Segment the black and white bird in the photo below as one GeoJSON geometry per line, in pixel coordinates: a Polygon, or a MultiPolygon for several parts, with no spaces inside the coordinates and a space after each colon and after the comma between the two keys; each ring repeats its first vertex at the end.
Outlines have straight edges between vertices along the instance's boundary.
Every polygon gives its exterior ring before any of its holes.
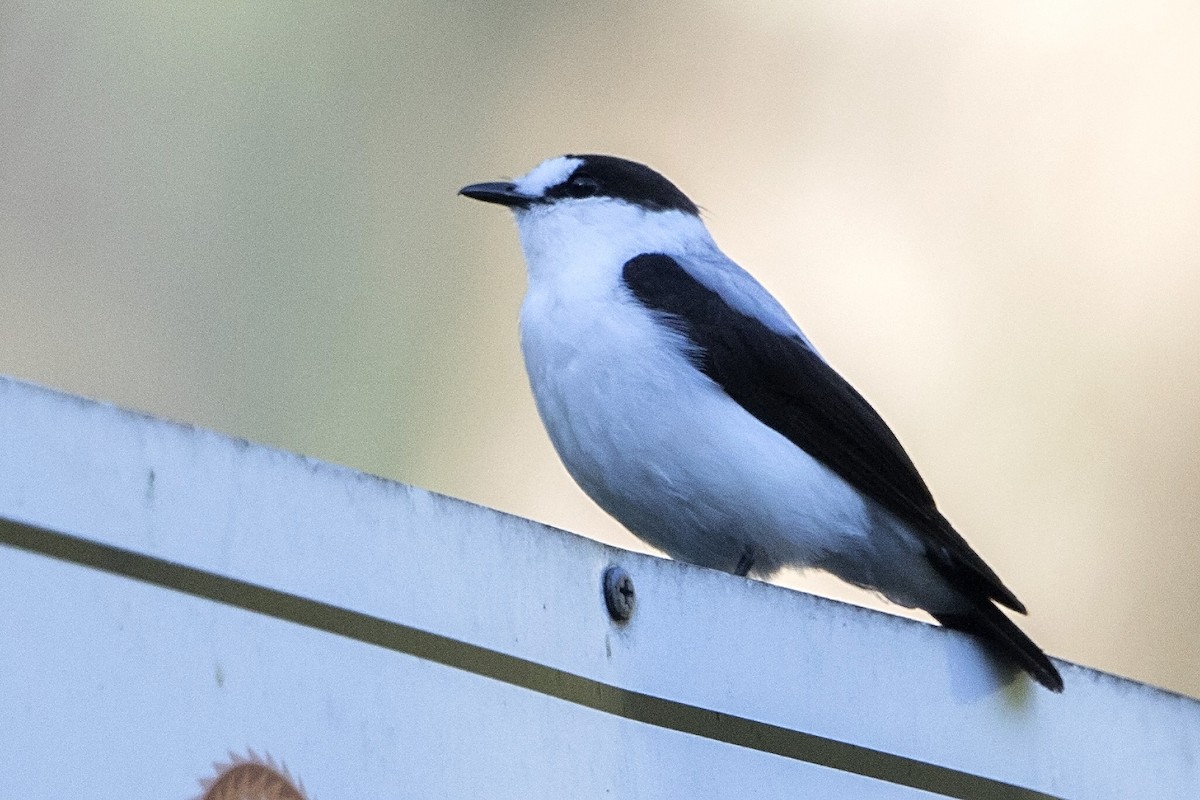
{"type": "Polygon", "coordinates": [[[528,289],[520,314],[521,348],[536,404],[549,436],[571,476],[594,501],[640,538],[674,558],[736,574],[768,577],[783,566],[822,569],[907,607],[924,609],[944,625],[981,636],[1051,691],[1064,688],[1055,665],[995,604],[1023,613],[1026,609],[940,513],[929,490],[893,433],[865,399],[822,358],[781,305],[754,278],[721,252],[701,220],[698,207],[670,181],[645,165],[606,155],[568,155],[547,160],[516,181],[479,183],[460,189],[463,196],[508,207],[514,213],[528,272],[528,289]]]}

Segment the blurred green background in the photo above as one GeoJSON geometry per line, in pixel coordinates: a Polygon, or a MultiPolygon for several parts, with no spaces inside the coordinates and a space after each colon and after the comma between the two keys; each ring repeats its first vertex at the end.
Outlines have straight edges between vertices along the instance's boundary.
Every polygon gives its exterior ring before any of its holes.
{"type": "MultiPolygon", "coordinates": [[[[956,525],[1033,610],[1025,628],[1053,654],[1200,696],[1200,320],[1200,7],[1182,2],[795,2],[444,4],[440,3],[116,2],[101,4],[4,4],[0,17],[0,371],[445,492],[637,549],[646,549],[591,505],[560,467],[536,419],[521,367],[515,328],[524,270],[508,214],[454,197],[461,184],[521,174],[543,158],[567,152],[612,152],[652,164],[704,206],[716,240],[778,295],[825,354],[888,418],[956,525]]],[[[870,604],[873,600],[820,577],[786,576],[782,582],[870,604]]]]}

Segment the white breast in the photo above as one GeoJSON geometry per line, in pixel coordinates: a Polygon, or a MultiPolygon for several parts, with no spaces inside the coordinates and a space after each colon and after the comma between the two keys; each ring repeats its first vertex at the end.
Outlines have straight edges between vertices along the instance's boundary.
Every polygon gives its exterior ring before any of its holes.
{"type": "Polygon", "coordinates": [[[590,297],[578,287],[566,297],[541,285],[531,286],[520,315],[522,348],[537,407],[553,444],[573,478],[603,508],[641,538],[676,558],[731,571],[750,546],[759,572],[766,573],[783,564],[818,565],[828,552],[844,550],[848,539],[862,539],[868,522],[862,500],[848,485],[793,444],[743,410],[682,355],[679,335],[668,330],[624,290],[615,276],[607,287],[593,286],[590,297]]]}

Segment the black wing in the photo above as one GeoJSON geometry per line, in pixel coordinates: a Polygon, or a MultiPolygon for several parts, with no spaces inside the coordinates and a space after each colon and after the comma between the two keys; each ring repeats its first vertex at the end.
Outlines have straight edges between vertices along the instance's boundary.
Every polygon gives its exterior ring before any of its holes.
{"type": "Polygon", "coordinates": [[[757,319],[732,308],[721,296],[692,277],[674,258],[660,254],[642,254],[628,261],[623,268],[623,282],[642,305],[665,316],[696,346],[695,365],[752,415],[790,440],[884,508],[928,537],[930,561],[967,597],[995,600],[1024,614],[1024,607],[938,511],[931,493],[894,434],[866,400],[799,337],[776,333],[757,319]]]}

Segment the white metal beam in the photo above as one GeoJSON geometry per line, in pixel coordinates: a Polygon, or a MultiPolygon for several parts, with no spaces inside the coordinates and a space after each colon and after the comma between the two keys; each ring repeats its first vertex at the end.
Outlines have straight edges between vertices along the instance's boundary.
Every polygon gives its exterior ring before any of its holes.
{"type": "Polygon", "coordinates": [[[621,550],[495,511],[316,461],[0,377],[0,737],[7,791],[22,797],[187,797],[215,759],[251,748],[283,760],[321,800],[370,796],[473,797],[1176,797],[1200,797],[1200,705],[1194,700],[1065,663],[1066,692],[1055,696],[996,664],[967,636],[805,594],[621,550]],[[603,598],[603,572],[614,564],[628,572],[637,598],[628,622],[613,621],[603,598]]]}

